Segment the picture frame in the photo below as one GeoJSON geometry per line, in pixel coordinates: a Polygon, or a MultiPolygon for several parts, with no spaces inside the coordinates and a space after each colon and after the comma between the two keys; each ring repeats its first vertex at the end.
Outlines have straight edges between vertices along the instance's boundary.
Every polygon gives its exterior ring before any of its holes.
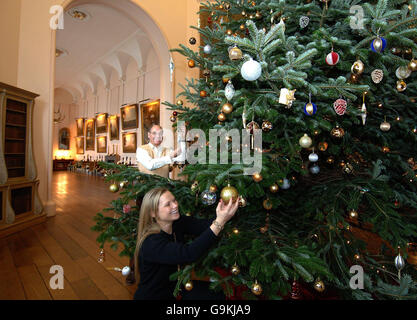
{"type": "Polygon", "coordinates": [[[119,140],[120,135],[119,130],[119,119],[120,117],[116,115],[113,115],[109,117],[109,137],[110,141],[117,140],[119,140]]]}
{"type": "Polygon", "coordinates": [[[76,140],[76,153],[77,155],[81,155],[84,154],[84,137],[77,137],[75,138],[76,140]]]}
{"type": "Polygon", "coordinates": [[[141,115],[141,128],[142,134],[141,141],[142,145],[149,143],[148,134],[147,134],[153,124],[160,124],[160,101],[159,99],[143,104],[140,105],[141,115]]]}
{"type": "Polygon", "coordinates": [[[108,114],[106,113],[101,113],[96,116],[96,134],[100,134],[107,133],[108,123],[108,114]]]}
{"type": "Polygon", "coordinates": [[[61,150],[70,150],[70,130],[67,128],[62,128],[59,130],[58,137],[58,149],[61,150]]]}
{"type": "Polygon", "coordinates": [[[121,124],[122,130],[127,130],[134,129],[138,128],[138,104],[130,104],[132,105],[128,105],[121,107],[121,124]]]}
{"type": "Polygon", "coordinates": [[[107,136],[97,136],[97,153],[107,153],[107,136]]]}
{"type": "Polygon", "coordinates": [[[123,153],[136,153],[137,145],[137,136],[136,132],[128,132],[122,134],[122,145],[123,153]]]}
{"type": "Polygon", "coordinates": [[[92,119],[88,119],[85,126],[86,128],[86,151],[95,151],[95,120],[94,118],[92,119]]]}
{"type": "Polygon", "coordinates": [[[76,126],[77,130],[76,137],[79,137],[84,136],[84,129],[85,119],[83,118],[80,118],[76,119],[76,126]]]}

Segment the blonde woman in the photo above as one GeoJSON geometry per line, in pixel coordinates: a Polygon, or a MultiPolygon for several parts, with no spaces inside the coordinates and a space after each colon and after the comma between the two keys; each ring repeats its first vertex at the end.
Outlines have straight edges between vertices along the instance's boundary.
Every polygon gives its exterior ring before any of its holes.
{"type": "MultiPolygon", "coordinates": [[[[238,201],[231,202],[226,206],[221,199],[216,209],[216,220],[198,219],[186,216],[181,216],[178,209],[178,204],[174,196],[167,188],[155,188],[146,193],[142,201],[138,225],[138,235],[135,253],[135,267],[136,279],[140,279],[137,291],[134,296],[134,300],[166,300],[175,299],[173,292],[177,281],[170,281],[169,276],[177,271],[177,265],[192,263],[199,259],[217,239],[226,222],[233,217],[238,207],[238,201]],[[197,236],[192,243],[184,244],[184,234],[189,234],[197,236]]],[[[194,293],[193,299],[210,299],[216,296],[206,288],[200,289],[195,287],[190,293],[194,293]]]]}

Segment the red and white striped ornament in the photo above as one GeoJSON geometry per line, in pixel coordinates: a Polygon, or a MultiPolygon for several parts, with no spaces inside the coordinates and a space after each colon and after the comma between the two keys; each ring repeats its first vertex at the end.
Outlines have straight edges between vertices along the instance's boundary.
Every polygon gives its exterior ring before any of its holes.
{"type": "Polygon", "coordinates": [[[328,65],[336,65],[339,61],[339,54],[333,51],[330,51],[332,52],[327,55],[325,60],[328,65]]]}
{"type": "Polygon", "coordinates": [[[339,115],[344,115],[346,111],[347,107],[347,102],[343,99],[339,99],[334,102],[334,108],[335,112],[339,115]]]}

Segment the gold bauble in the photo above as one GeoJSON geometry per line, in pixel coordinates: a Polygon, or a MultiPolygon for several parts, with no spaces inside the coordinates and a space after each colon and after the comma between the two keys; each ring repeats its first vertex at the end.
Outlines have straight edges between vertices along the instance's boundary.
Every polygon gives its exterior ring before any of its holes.
{"type": "Polygon", "coordinates": [[[333,164],[335,160],[333,160],[335,159],[331,156],[327,158],[326,162],[329,164],[333,164]]]}
{"type": "Polygon", "coordinates": [[[172,122],[176,122],[177,120],[177,118],[175,116],[171,115],[170,118],[171,123],[172,122]]]}
{"type": "Polygon", "coordinates": [[[301,147],[305,148],[309,148],[312,144],[312,140],[307,134],[303,134],[305,135],[303,136],[299,139],[299,143],[301,147]]]}
{"type": "Polygon", "coordinates": [[[215,185],[210,185],[209,190],[211,192],[217,192],[217,186],[215,185]]]}
{"type": "Polygon", "coordinates": [[[255,14],[255,18],[258,19],[259,19],[263,16],[262,15],[258,10],[255,14]]]}
{"type": "Polygon", "coordinates": [[[352,209],[349,213],[349,217],[353,219],[359,218],[358,217],[358,212],[356,210],[352,209]]]}
{"type": "Polygon", "coordinates": [[[239,28],[242,32],[243,31],[246,29],[246,26],[243,24],[241,24],[239,28]]]}
{"type": "Polygon", "coordinates": [[[276,184],[274,184],[270,186],[269,189],[271,193],[275,193],[279,191],[279,186],[276,184]]]}
{"type": "Polygon", "coordinates": [[[233,33],[234,32],[230,29],[229,28],[226,32],[227,35],[231,36],[233,33]]]}
{"type": "Polygon", "coordinates": [[[264,234],[265,233],[268,231],[268,225],[266,225],[260,228],[260,232],[264,234]]]}
{"type": "Polygon", "coordinates": [[[223,188],[221,191],[220,196],[224,203],[225,204],[227,205],[229,202],[231,198],[233,203],[234,202],[238,199],[239,195],[237,189],[229,185],[228,186],[223,188]]]}
{"type": "Polygon", "coordinates": [[[263,131],[266,132],[270,132],[268,131],[272,130],[273,126],[271,122],[269,121],[265,121],[261,124],[263,125],[261,126],[263,131]]]}
{"type": "Polygon", "coordinates": [[[184,215],[189,216],[193,215],[190,213],[192,212],[188,212],[184,215]]]}
{"type": "Polygon", "coordinates": [[[352,66],[351,68],[351,72],[354,74],[359,75],[363,73],[364,69],[364,65],[362,61],[361,60],[357,60],[352,66]]]}
{"type": "Polygon", "coordinates": [[[262,288],[260,284],[259,284],[256,280],[254,284],[253,284],[251,289],[252,293],[258,296],[261,295],[262,291],[262,288]]]}
{"type": "Polygon", "coordinates": [[[345,133],[343,129],[344,128],[341,128],[337,126],[335,127],[337,128],[333,128],[331,131],[331,135],[336,138],[343,138],[343,137],[345,133]]]}
{"type": "Polygon", "coordinates": [[[255,182],[259,182],[262,181],[263,178],[261,174],[259,173],[254,173],[252,177],[255,182]]]}
{"type": "Polygon", "coordinates": [[[182,106],[183,105],[183,101],[181,100],[177,100],[176,104],[179,106],[182,106]]]}
{"type": "Polygon", "coordinates": [[[218,116],[218,120],[222,122],[226,120],[226,117],[224,113],[220,113],[218,116]]]}
{"type": "Polygon", "coordinates": [[[401,92],[405,91],[407,87],[406,83],[402,80],[398,80],[396,86],[397,91],[401,92]]]}
{"type": "Polygon", "coordinates": [[[224,114],[229,114],[233,111],[233,107],[232,104],[231,104],[229,102],[225,103],[222,107],[222,109],[221,109],[224,114]]]}
{"type": "Polygon", "coordinates": [[[207,97],[207,92],[205,90],[201,90],[200,93],[200,97],[205,98],[203,97],[207,97]]]}
{"type": "Polygon", "coordinates": [[[235,235],[239,234],[239,232],[238,228],[234,227],[232,231],[235,235]]]}
{"type": "Polygon", "coordinates": [[[125,181],[120,182],[119,184],[120,188],[124,188],[128,183],[129,182],[125,180],[125,181]]]}
{"type": "Polygon", "coordinates": [[[359,75],[353,74],[351,74],[350,78],[350,82],[353,83],[357,83],[359,80],[359,75]]]}
{"type": "Polygon", "coordinates": [[[229,56],[230,60],[234,60],[233,61],[237,60],[241,60],[243,55],[242,51],[236,45],[229,50],[229,56]]]}
{"type": "Polygon", "coordinates": [[[391,127],[390,123],[389,123],[385,121],[381,123],[380,126],[380,130],[385,132],[389,131],[391,127]]]}
{"type": "Polygon", "coordinates": [[[385,145],[382,149],[383,152],[385,153],[389,153],[390,152],[390,148],[386,146],[385,145]]]}
{"type": "Polygon", "coordinates": [[[350,163],[346,163],[344,167],[343,166],[343,171],[348,174],[352,174],[354,169],[352,165],[350,163]]]}
{"type": "Polygon", "coordinates": [[[110,191],[114,193],[118,192],[119,190],[119,186],[116,184],[111,184],[109,188],[110,191]]]}
{"type": "Polygon", "coordinates": [[[319,292],[323,292],[325,290],[325,286],[323,282],[324,281],[318,280],[314,283],[314,289],[319,292]]]}
{"type": "Polygon", "coordinates": [[[267,210],[271,210],[272,208],[272,204],[270,200],[269,199],[265,199],[263,202],[263,207],[267,210]]]}
{"type": "Polygon", "coordinates": [[[413,71],[417,71],[417,61],[416,59],[412,59],[409,63],[408,66],[409,70],[413,71]]]}
{"type": "Polygon", "coordinates": [[[186,282],[184,286],[187,291],[191,291],[193,289],[193,285],[192,281],[187,281],[189,282],[186,282]]]}
{"type": "Polygon", "coordinates": [[[190,60],[188,61],[188,65],[190,68],[194,68],[195,66],[195,61],[194,60],[190,60]]]}
{"type": "Polygon", "coordinates": [[[232,266],[231,271],[231,273],[236,276],[237,275],[240,273],[240,269],[239,268],[236,264],[236,263],[232,266]]]}
{"type": "Polygon", "coordinates": [[[327,150],[328,146],[328,143],[326,142],[320,142],[318,146],[319,150],[323,152],[327,150]]]}
{"type": "Polygon", "coordinates": [[[226,84],[229,82],[230,78],[222,78],[223,83],[226,84]]]}

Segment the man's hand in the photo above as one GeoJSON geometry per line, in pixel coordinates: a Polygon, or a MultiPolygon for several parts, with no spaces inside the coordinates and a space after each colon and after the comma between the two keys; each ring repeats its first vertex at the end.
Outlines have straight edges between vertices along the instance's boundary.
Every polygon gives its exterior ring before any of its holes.
{"type": "Polygon", "coordinates": [[[181,154],[181,148],[177,148],[176,150],[171,151],[169,155],[171,159],[172,158],[176,157],[181,154]]]}

